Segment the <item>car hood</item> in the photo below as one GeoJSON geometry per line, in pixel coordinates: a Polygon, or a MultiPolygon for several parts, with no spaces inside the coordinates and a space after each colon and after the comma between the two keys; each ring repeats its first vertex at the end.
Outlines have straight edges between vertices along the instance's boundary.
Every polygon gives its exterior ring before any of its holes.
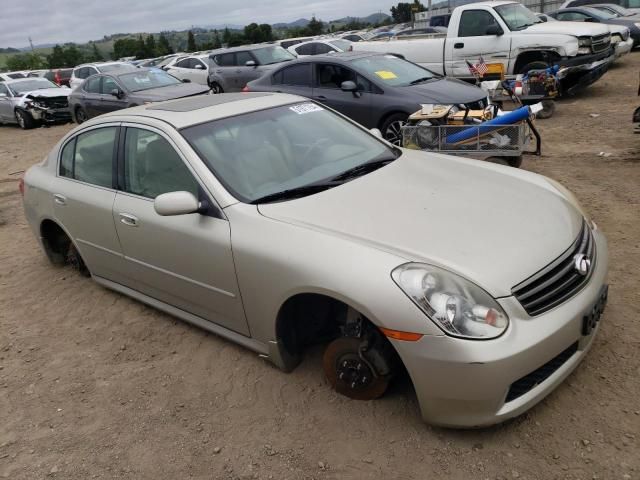
{"type": "Polygon", "coordinates": [[[399,87],[406,95],[410,93],[420,98],[421,103],[454,104],[475,102],[481,100],[486,99],[487,95],[482,89],[459,80],[453,79],[442,78],[420,84],[403,87],[399,87]]]}
{"type": "Polygon", "coordinates": [[[578,37],[583,36],[594,36],[609,33],[608,27],[605,25],[601,25],[587,22],[559,21],[548,21],[550,22],[538,23],[518,32],[518,34],[565,34],[578,37]]]}
{"type": "Polygon", "coordinates": [[[24,98],[34,98],[39,97],[43,98],[64,97],[68,97],[71,92],[71,88],[63,87],[57,88],[53,87],[53,88],[40,89],[27,92],[21,95],[24,98]]]}
{"type": "Polygon", "coordinates": [[[405,150],[398,160],[369,174],[321,193],[290,201],[259,205],[259,211],[264,216],[346,238],[396,255],[408,261],[424,262],[440,266],[470,279],[496,297],[510,296],[512,288],[551,262],[565,251],[579,234],[583,221],[580,213],[542,176],[484,162],[405,150]]]}
{"type": "Polygon", "coordinates": [[[195,95],[207,92],[209,88],[203,85],[194,83],[183,83],[174,85],[150,89],[138,92],[133,92],[131,96],[149,101],[162,101],[195,95]]]}

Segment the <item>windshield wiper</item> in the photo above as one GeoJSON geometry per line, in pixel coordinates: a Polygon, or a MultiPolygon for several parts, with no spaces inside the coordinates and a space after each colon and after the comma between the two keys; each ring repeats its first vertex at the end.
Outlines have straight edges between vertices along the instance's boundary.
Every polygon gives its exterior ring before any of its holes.
{"type": "Polygon", "coordinates": [[[396,157],[383,157],[385,158],[371,160],[371,161],[358,165],[352,168],[347,170],[336,176],[331,179],[333,181],[343,181],[349,179],[355,178],[371,172],[378,169],[395,160],[396,160],[396,157]]]}
{"type": "Polygon", "coordinates": [[[433,79],[433,77],[422,77],[420,78],[419,78],[410,82],[409,85],[414,85],[425,82],[429,80],[433,79]]]}
{"type": "Polygon", "coordinates": [[[250,203],[255,205],[256,204],[268,203],[277,201],[297,198],[317,193],[342,184],[344,182],[338,181],[332,181],[334,180],[328,182],[316,183],[288,189],[263,196],[251,201],[250,203]]]}

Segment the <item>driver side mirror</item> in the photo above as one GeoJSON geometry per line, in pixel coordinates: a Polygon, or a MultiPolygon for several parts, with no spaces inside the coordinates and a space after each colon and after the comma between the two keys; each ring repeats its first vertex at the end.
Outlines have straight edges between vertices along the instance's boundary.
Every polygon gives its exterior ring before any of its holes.
{"type": "Polygon", "coordinates": [[[250,60],[246,62],[245,61],[245,66],[250,67],[257,67],[256,61],[250,60]]]}
{"type": "Polygon", "coordinates": [[[381,130],[377,128],[373,128],[369,130],[371,134],[372,134],[378,138],[383,139],[383,136],[381,130]]]}
{"type": "Polygon", "coordinates": [[[200,64],[196,64],[194,68],[200,70],[202,70],[204,67],[200,64]]]}
{"type": "Polygon", "coordinates": [[[119,99],[123,98],[124,96],[124,92],[121,90],[116,88],[116,89],[111,90],[110,94],[115,97],[119,99]]]}
{"type": "Polygon", "coordinates": [[[352,81],[345,81],[341,83],[341,90],[345,92],[352,92],[355,97],[360,97],[361,95],[359,91],[358,92],[358,87],[356,83],[352,81]]]}
{"type": "Polygon", "coordinates": [[[200,204],[193,194],[185,191],[176,191],[158,195],[154,201],[154,209],[158,215],[165,216],[174,216],[190,214],[199,212],[200,204]]]}
{"type": "Polygon", "coordinates": [[[599,21],[599,20],[593,17],[587,17],[583,20],[586,22],[593,23],[598,23],[599,21]]]}
{"type": "Polygon", "coordinates": [[[489,36],[500,36],[504,34],[504,32],[502,28],[496,23],[493,24],[487,27],[485,34],[489,36]]]}

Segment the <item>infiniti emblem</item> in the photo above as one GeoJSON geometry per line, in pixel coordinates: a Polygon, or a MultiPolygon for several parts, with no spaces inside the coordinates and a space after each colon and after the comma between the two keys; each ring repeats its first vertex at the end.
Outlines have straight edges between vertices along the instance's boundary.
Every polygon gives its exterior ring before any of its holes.
{"type": "Polygon", "coordinates": [[[576,272],[585,277],[589,272],[591,265],[591,260],[584,254],[576,254],[573,259],[574,261],[574,268],[576,272]]]}

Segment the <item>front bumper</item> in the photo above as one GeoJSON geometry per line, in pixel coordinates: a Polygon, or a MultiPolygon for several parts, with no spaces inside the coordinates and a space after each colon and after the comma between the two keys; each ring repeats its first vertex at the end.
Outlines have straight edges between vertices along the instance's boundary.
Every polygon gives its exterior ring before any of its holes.
{"type": "Polygon", "coordinates": [[[510,317],[510,324],[505,334],[495,340],[477,341],[456,339],[448,336],[425,336],[418,342],[392,341],[412,379],[424,420],[429,423],[449,427],[466,428],[492,425],[516,416],[531,408],[557,387],[579,364],[591,346],[599,325],[587,336],[582,335],[583,320],[597,301],[605,284],[608,267],[607,243],[603,234],[597,229],[594,233],[597,251],[595,269],[588,283],[574,297],[557,307],[534,318],[529,317],[514,297],[501,298],[499,302],[510,317]],[[577,343],[577,347],[551,375],[517,398],[507,402],[507,396],[512,384],[540,368],[577,343]]]}
{"type": "Polygon", "coordinates": [[[633,38],[629,37],[626,41],[620,41],[615,44],[615,59],[619,58],[622,56],[628,54],[632,50],[634,42],[633,38]]]}
{"type": "Polygon", "coordinates": [[[560,80],[562,94],[566,94],[570,95],[594,83],[606,73],[611,64],[615,59],[615,51],[613,47],[605,52],[592,55],[582,55],[562,60],[559,64],[560,68],[556,76],[560,80]]]}
{"type": "Polygon", "coordinates": [[[72,118],[69,108],[60,108],[56,109],[50,108],[31,107],[26,109],[36,121],[37,120],[46,123],[70,122],[72,118]]]}

